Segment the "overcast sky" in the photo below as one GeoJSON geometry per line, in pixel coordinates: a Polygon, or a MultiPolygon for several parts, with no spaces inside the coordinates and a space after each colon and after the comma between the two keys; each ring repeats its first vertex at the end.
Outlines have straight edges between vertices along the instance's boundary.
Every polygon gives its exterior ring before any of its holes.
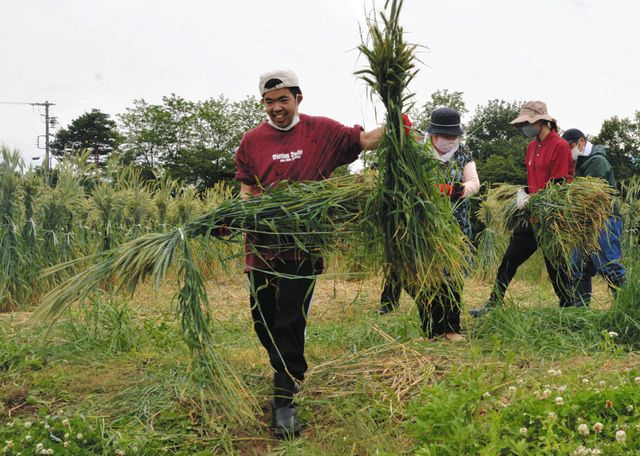
{"type": "MultiPolygon", "coordinates": [[[[223,94],[234,101],[257,93],[258,74],[280,66],[297,71],[305,97],[301,112],[328,116],[347,124],[360,123],[371,129],[376,123],[375,110],[363,85],[352,74],[363,62],[356,51],[365,14],[373,6],[370,0],[230,0],[170,0],[0,0],[0,102],[55,102],[51,112],[63,126],[93,107],[113,115],[124,111],[138,97],[153,103],[172,93],[195,101],[223,94]]],[[[500,0],[456,0],[448,1],[406,0],[402,20],[410,41],[427,47],[420,56],[424,64],[412,88],[420,105],[437,89],[462,90],[469,111],[491,99],[519,100],[542,99],[563,128],[577,127],[596,135],[603,120],[615,115],[626,117],[640,109],[640,25],[640,3],[636,0],[538,0],[531,2],[500,0]]],[[[30,106],[0,104],[0,143],[20,149],[27,160],[43,154],[35,146],[37,136],[45,133],[41,110],[30,106]]]]}

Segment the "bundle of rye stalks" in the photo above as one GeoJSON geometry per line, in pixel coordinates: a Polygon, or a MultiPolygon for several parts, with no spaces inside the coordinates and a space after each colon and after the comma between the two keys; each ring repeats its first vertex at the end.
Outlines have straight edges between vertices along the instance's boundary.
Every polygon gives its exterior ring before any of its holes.
{"type": "Polygon", "coordinates": [[[485,199],[481,204],[477,212],[477,219],[484,225],[484,229],[476,236],[477,248],[477,253],[474,266],[483,279],[488,280],[495,278],[500,262],[508,243],[508,236],[502,225],[502,221],[497,219],[500,215],[498,208],[498,201],[494,198],[489,199],[485,199]]]}
{"type": "Polygon", "coordinates": [[[568,258],[574,249],[589,255],[599,249],[598,238],[600,232],[605,226],[606,221],[613,211],[613,198],[615,191],[605,180],[588,177],[578,177],[570,183],[552,184],[532,195],[525,209],[518,209],[516,205],[516,194],[520,186],[514,185],[501,185],[490,190],[484,204],[486,208],[492,208],[496,213],[491,219],[496,225],[491,228],[507,233],[517,228],[531,224],[536,235],[537,242],[549,258],[568,258]]]}
{"type": "Polygon", "coordinates": [[[386,114],[385,132],[379,148],[380,163],[379,170],[379,181],[375,195],[376,203],[369,206],[376,208],[376,213],[366,215],[378,220],[383,232],[385,265],[387,274],[393,272],[405,288],[420,290],[432,289],[451,279],[461,279],[465,271],[469,247],[463,234],[452,215],[451,204],[447,198],[442,198],[434,184],[437,180],[439,168],[431,151],[423,154],[425,146],[418,143],[412,134],[406,134],[402,118],[404,112],[411,108],[411,95],[408,91],[408,86],[417,73],[416,45],[407,43],[399,19],[402,0],[385,2],[386,13],[380,14],[380,19],[372,18],[368,23],[368,36],[358,48],[368,61],[369,67],[356,73],[367,83],[372,97],[377,96],[385,106],[386,114]]]}

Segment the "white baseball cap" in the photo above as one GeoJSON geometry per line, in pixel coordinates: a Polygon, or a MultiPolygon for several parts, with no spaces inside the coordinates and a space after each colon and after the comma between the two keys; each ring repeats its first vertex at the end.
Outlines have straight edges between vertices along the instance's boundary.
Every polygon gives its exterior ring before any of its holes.
{"type": "Polygon", "coordinates": [[[287,70],[275,70],[264,73],[260,76],[259,89],[261,96],[270,91],[286,88],[295,87],[299,87],[299,84],[297,76],[293,71],[287,70]],[[268,88],[264,86],[268,83],[267,82],[274,79],[280,80],[281,82],[268,88]]]}

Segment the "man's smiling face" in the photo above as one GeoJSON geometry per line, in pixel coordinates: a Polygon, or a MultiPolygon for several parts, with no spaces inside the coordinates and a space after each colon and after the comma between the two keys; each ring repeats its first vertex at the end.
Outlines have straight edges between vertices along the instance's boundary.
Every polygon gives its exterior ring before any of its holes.
{"type": "Polygon", "coordinates": [[[301,94],[296,97],[292,94],[289,88],[282,88],[265,93],[262,101],[265,107],[266,112],[268,116],[275,125],[281,128],[286,128],[291,124],[298,110],[299,103],[302,99],[301,94]]]}

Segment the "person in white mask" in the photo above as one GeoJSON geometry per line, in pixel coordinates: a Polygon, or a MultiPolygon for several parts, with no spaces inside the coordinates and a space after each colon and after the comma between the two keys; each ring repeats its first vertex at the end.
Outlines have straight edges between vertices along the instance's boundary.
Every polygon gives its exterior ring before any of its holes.
{"type": "MultiPolygon", "coordinates": [[[[425,151],[433,154],[440,164],[440,181],[435,183],[444,197],[450,197],[453,204],[453,213],[464,234],[470,239],[472,238],[472,227],[470,219],[470,210],[468,198],[480,190],[480,182],[471,152],[459,141],[463,133],[459,111],[449,107],[441,107],[432,112],[425,142],[425,151]]],[[[462,283],[447,283],[440,289],[426,294],[434,297],[426,301],[419,298],[415,300],[420,314],[423,332],[430,338],[443,337],[448,340],[457,341],[464,339],[460,333],[460,315],[462,283]]],[[[386,314],[398,306],[401,289],[392,275],[384,287],[381,297],[380,314],[386,314]]]]}

